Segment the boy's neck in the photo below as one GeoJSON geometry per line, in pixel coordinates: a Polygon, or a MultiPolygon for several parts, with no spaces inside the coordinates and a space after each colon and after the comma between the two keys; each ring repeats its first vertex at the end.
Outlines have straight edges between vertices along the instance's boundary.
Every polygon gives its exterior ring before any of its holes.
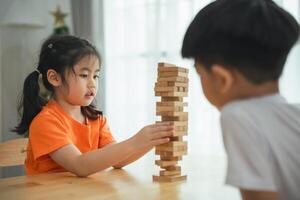
{"type": "Polygon", "coordinates": [[[265,96],[277,93],[279,92],[279,86],[278,81],[274,81],[265,83],[258,85],[250,83],[247,80],[246,82],[237,84],[230,95],[229,95],[222,100],[224,100],[222,104],[219,106],[217,106],[219,110],[225,105],[230,102],[237,100],[241,100],[251,98],[265,96]]]}
{"type": "Polygon", "coordinates": [[[278,81],[271,81],[262,84],[256,85],[258,84],[253,84],[248,82],[237,87],[237,89],[234,96],[239,99],[241,99],[255,97],[270,95],[279,92],[279,85],[278,81]]]}

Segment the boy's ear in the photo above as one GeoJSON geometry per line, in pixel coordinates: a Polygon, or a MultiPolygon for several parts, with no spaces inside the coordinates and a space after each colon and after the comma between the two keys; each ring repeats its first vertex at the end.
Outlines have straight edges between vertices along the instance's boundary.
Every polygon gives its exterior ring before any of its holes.
{"type": "Polygon", "coordinates": [[[234,83],[234,75],[232,71],[222,66],[218,65],[213,65],[211,69],[214,75],[219,86],[220,90],[221,93],[225,93],[230,89],[231,89],[234,83]]]}
{"type": "Polygon", "coordinates": [[[61,85],[62,83],[61,77],[55,70],[51,69],[50,68],[47,72],[47,77],[48,81],[52,86],[57,87],[61,85]]]}

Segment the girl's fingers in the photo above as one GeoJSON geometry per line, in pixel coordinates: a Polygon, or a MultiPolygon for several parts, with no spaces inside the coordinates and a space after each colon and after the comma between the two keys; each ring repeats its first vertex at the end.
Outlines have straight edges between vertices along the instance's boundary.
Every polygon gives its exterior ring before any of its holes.
{"type": "Polygon", "coordinates": [[[161,138],[170,137],[174,135],[174,130],[170,131],[165,131],[159,132],[152,134],[152,140],[158,139],[161,138]]]}
{"type": "Polygon", "coordinates": [[[148,126],[148,127],[152,129],[152,128],[156,128],[162,126],[169,126],[175,124],[172,122],[157,122],[154,124],[152,124],[148,126]]]}
{"type": "Polygon", "coordinates": [[[156,125],[172,125],[175,123],[171,121],[166,121],[168,122],[156,122],[156,125]]]}
{"type": "Polygon", "coordinates": [[[155,146],[169,142],[171,140],[168,138],[160,138],[162,139],[157,139],[152,141],[152,146],[155,146]]]}
{"type": "Polygon", "coordinates": [[[174,125],[157,125],[151,128],[153,129],[150,131],[155,132],[165,131],[174,130],[175,129],[174,125]]]}

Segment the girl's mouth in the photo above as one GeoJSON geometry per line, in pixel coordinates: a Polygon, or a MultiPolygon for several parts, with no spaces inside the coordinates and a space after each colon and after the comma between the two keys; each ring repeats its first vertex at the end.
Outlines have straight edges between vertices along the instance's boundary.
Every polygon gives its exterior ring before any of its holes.
{"type": "Polygon", "coordinates": [[[89,91],[89,92],[85,94],[85,98],[86,97],[90,98],[95,96],[95,93],[93,91],[89,91]]]}

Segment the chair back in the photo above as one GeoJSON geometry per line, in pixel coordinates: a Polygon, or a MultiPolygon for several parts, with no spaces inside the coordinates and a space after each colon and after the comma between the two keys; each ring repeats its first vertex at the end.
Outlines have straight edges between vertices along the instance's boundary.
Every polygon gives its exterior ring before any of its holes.
{"type": "Polygon", "coordinates": [[[24,165],[24,163],[26,155],[28,140],[28,138],[20,138],[18,139],[17,139],[6,141],[2,143],[0,143],[0,167],[7,167],[11,166],[24,165]]]}

